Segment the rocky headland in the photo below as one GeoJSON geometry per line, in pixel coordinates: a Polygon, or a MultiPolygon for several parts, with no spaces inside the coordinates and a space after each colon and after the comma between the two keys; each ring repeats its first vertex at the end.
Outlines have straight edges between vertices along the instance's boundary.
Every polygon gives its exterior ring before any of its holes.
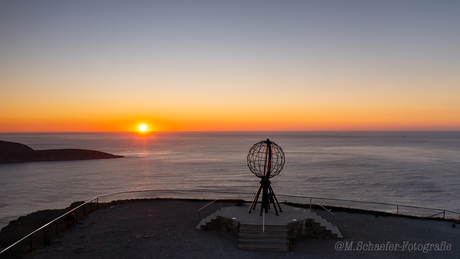
{"type": "Polygon", "coordinates": [[[28,162],[49,161],[83,160],[98,159],[119,158],[124,157],[94,150],[78,149],[59,149],[39,150],[35,150],[26,145],[20,143],[5,141],[0,141],[0,163],[28,162]]]}

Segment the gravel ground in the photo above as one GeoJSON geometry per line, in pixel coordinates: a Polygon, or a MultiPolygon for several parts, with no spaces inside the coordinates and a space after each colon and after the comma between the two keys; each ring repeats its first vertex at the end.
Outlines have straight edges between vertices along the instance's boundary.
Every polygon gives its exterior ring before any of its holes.
{"type": "MultiPolygon", "coordinates": [[[[238,238],[229,233],[218,231],[199,231],[194,229],[201,219],[219,208],[221,204],[212,204],[199,214],[198,209],[206,205],[208,201],[168,200],[133,200],[131,201],[121,201],[88,214],[86,218],[80,219],[71,230],[64,231],[48,245],[35,250],[26,257],[30,259],[49,258],[112,258],[252,258],[460,258],[460,225],[444,221],[385,216],[376,216],[372,214],[336,212],[336,218],[324,211],[314,211],[339,227],[344,237],[343,239],[329,239],[308,237],[291,241],[291,252],[284,253],[238,250],[238,238]],[[427,251],[414,251],[426,247],[427,251]],[[375,251],[377,247],[387,251],[375,251]],[[350,249],[355,251],[337,251],[350,249]],[[445,251],[434,251],[441,248],[445,251]],[[364,251],[373,248],[374,251],[364,251]]],[[[233,206],[224,202],[224,206],[233,206]]]]}

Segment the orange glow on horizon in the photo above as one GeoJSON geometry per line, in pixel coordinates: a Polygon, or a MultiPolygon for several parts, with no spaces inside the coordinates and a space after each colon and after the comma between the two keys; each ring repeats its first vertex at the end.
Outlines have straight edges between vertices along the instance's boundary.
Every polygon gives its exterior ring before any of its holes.
{"type": "Polygon", "coordinates": [[[0,128],[0,132],[131,132],[143,135],[151,134],[155,132],[194,131],[370,131],[419,130],[423,131],[428,130],[460,130],[460,126],[455,124],[441,118],[437,120],[423,120],[416,118],[402,118],[395,115],[393,119],[385,118],[363,118],[358,116],[337,118],[331,117],[312,116],[304,120],[297,120],[287,117],[281,119],[270,121],[243,119],[237,120],[233,119],[207,120],[203,118],[195,120],[188,120],[175,124],[158,124],[134,122],[128,123],[96,123],[92,121],[82,122],[77,123],[73,122],[33,121],[17,123],[4,123],[0,128]]]}
{"type": "Polygon", "coordinates": [[[102,114],[93,114],[93,116],[52,116],[44,114],[37,118],[19,116],[15,118],[0,117],[0,132],[130,132],[142,135],[151,134],[155,132],[194,131],[365,131],[428,130],[460,130],[460,119],[455,108],[450,111],[437,111],[433,109],[414,110],[404,109],[374,107],[373,109],[361,109],[345,107],[341,109],[337,107],[320,108],[312,107],[297,107],[294,112],[281,108],[268,114],[256,111],[248,114],[244,109],[240,108],[232,110],[221,109],[195,110],[190,109],[179,112],[162,113],[162,117],[136,116],[102,116],[102,114]]]}

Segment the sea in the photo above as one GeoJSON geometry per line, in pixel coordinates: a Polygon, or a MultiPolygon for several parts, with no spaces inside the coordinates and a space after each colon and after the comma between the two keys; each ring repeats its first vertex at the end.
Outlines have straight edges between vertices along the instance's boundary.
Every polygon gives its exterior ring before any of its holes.
{"type": "Polygon", "coordinates": [[[0,164],[0,227],[6,226],[9,221],[39,210],[65,208],[75,201],[85,201],[99,195],[116,192],[150,190],[192,191],[206,194],[206,198],[218,197],[223,193],[240,194],[254,194],[259,186],[259,180],[247,167],[247,153],[256,142],[269,139],[279,145],[285,153],[285,163],[283,171],[271,180],[274,193],[284,201],[284,195],[390,203],[460,211],[460,131],[423,131],[333,132],[162,132],[143,135],[132,133],[0,133],[0,140],[23,143],[37,150],[72,148],[97,150],[123,156],[125,158],[76,161],[33,162],[0,164]]]}

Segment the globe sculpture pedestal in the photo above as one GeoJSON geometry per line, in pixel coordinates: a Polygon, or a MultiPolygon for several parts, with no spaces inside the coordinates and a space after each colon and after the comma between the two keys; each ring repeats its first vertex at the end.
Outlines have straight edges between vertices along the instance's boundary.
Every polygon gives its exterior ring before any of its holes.
{"type": "Polygon", "coordinates": [[[248,213],[255,209],[261,192],[262,192],[262,198],[260,215],[262,215],[263,211],[267,212],[270,207],[270,203],[272,203],[277,216],[278,214],[277,205],[280,212],[282,212],[281,207],[271,186],[271,182],[269,179],[279,174],[283,169],[285,161],[285,156],[283,150],[275,143],[268,139],[257,143],[249,150],[247,158],[247,164],[252,173],[261,179],[259,187],[257,192],[248,211],[248,213]]]}

